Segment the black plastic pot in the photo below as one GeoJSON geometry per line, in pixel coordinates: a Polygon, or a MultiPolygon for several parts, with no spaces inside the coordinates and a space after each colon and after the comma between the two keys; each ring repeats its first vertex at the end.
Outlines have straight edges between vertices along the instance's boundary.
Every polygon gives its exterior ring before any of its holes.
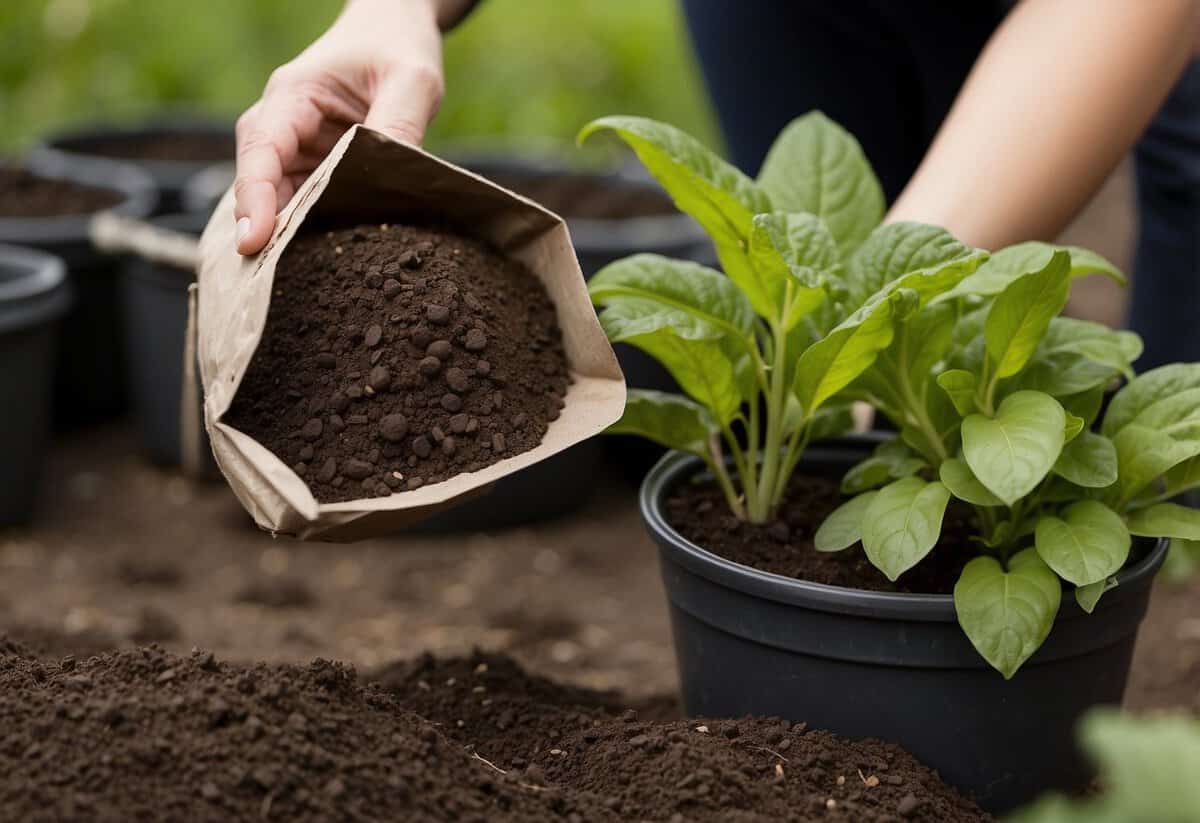
{"type": "Polygon", "coordinates": [[[186,182],[202,169],[224,160],[232,161],[234,157],[234,135],[232,126],[227,122],[186,117],[163,119],[132,126],[107,125],[81,129],[53,136],[34,149],[32,156],[34,163],[47,158],[57,158],[57,162],[69,165],[78,159],[123,162],[136,165],[150,176],[159,193],[157,214],[172,214],[183,210],[182,193],[186,182]],[[185,159],[145,157],[143,148],[148,141],[162,138],[198,141],[208,152],[185,159]]]}
{"type": "MultiPolygon", "coordinates": [[[[127,408],[127,391],[124,377],[121,312],[117,292],[117,280],[121,267],[121,258],[94,249],[89,237],[90,214],[0,219],[0,243],[31,247],[51,253],[64,261],[75,300],[61,323],[54,377],[54,417],[57,428],[72,427],[115,417],[127,408]]],[[[35,162],[32,158],[27,167],[37,175],[118,191],[125,199],[111,210],[129,217],[144,218],[153,211],[157,197],[151,180],[135,166],[113,163],[68,162],[45,154],[35,162]]]]}
{"type": "Polygon", "coordinates": [[[70,304],[70,291],[62,261],[44,253],[12,246],[0,246],[0,397],[3,401],[0,405],[0,527],[27,522],[32,515],[44,456],[50,413],[52,375],[57,323],[70,304]]]}
{"type": "MultiPolygon", "coordinates": [[[[178,465],[182,458],[181,423],[181,399],[185,337],[188,315],[188,288],[195,279],[194,272],[140,258],[131,258],[127,263],[121,285],[122,306],[125,318],[125,342],[129,381],[143,451],[155,462],[162,465],[178,465]]],[[[203,214],[180,214],[154,218],[150,222],[156,226],[199,237],[207,221],[203,214]]],[[[206,439],[204,454],[212,455],[206,439]]]]}
{"type": "MultiPolygon", "coordinates": [[[[1166,541],[1135,543],[1134,561],[1118,575],[1119,586],[1104,596],[1092,615],[1085,615],[1067,595],[1048,640],[1007,682],[978,655],[958,626],[951,596],[870,592],[811,583],[755,570],[726,560],[682,538],[663,518],[663,501],[673,488],[697,477],[703,466],[697,459],[671,453],[653,468],[641,488],[640,505],[648,530],[660,548],[661,569],[668,597],[685,707],[690,714],[704,716],[777,715],[853,738],[875,737],[900,744],[994,814],[1008,811],[1048,789],[1079,790],[1086,786],[1092,771],[1073,743],[1076,720],[1093,705],[1121,703],[1138,627],[1145,613],[1153,576],[1166,555],[1166,541]]],[[[868,453],[876,441],[850,438],[810,448],[800,470],[837,477],[868,453]]]]}

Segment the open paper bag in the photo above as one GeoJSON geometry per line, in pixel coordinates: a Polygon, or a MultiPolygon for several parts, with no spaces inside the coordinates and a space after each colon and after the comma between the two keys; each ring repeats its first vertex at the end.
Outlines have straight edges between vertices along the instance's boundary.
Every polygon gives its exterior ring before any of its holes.
{"type": "Polygon", "coordinates": [[[235,251],[234,197],[228,192],[212,217],[202,238],[195,326],[204,401],[204,417],[217,462],[241,502],[263,529],[307,539],[355,540],[399,529],[485,490],[488,485],[598,433],[620,417],[625,401],[624,381],[611,348],[597,320],[564,221],[536,204],[410,145],[398,142],[367,127],[357,126],[348,131],[279,216],[274,236],[261,254],[244,258],[235,251]],[[307,220],[349,224],[449,222],[524,264],[542,282],[556,309],[572,379],[562,412],[537,447],[476,471],[391,496],[322,504],[315,499],[305,482],[271,451],[224,421],[262,336],[271,299],[276,268],[286,247],[307,220]]]}

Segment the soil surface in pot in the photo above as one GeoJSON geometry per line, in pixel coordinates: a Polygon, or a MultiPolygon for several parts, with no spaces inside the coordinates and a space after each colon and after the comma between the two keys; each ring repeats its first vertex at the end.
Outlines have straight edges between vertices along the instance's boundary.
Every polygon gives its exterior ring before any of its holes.
{"type": "Polygon", "coordinates": [[[678,214],[669,197],[647,185],[636,186],[594,178],[589,175],[568,173],[544,176],[530,176],[508,173],[488,174],[489,179],[540,204],[544,207],[566,218],[610,220],[678,214]]]}
{"type": "Polygon", "coordinates": [[[233,135],[177,132],[161,132],[108,137],[89,138],[78,150],[82,153],[116,159],[207,164],[231,161],[235,158],[236,147],[233,135]]]}
{"type": "Polygon", "coordinates": [[[263,337],[225,421],[263,443],[305,479],[319,501],[329,502],[388,495],[478,469],[535,447],[562,409],[570,378],[554,307],[535,275],[481,243],[437,228],[366,225],[297,237],[281,258],[263,337]]]}
{"type": "Polygon", "coordinates": [[[19,643],[0,638],[0,715],[6,734],[0,746],[0,803],[7,819],[135,819],[143,817],[190,819],[376,819],[494,821],[728,820],[733,813],[739,820],[926,821],[964,823],[988,818],[894,745],[849,742],[777,720],[705,721],[654,718],[672,710],[666,703],[623,709],[616,697],[563,686],[527,675],[508,658],[494,655],[394,665],[361,682],[350,667],[319,659],[305,666],[233,665],[198,650],[185,658],[151,646],[89,657],[40,658],[19,643]]]}
{"type": "Polygon", "coordinates": [[[19,167],[0,165],[0,218],[33,218],[88,214],[118,205],[125,199],[122,194],[108,189],[39,176],[19,167]]]}
{"type": "Polygon", "coordinates": [[[664,515],[671,526],[692,543],[733,562],[775,574],[823,584],[883,592],[949,594],[972,553],[961,549],[967,543],[969,531],[965,511],[952,508],[946,512],[941,540],[926,559],[893,583],[870,563],[859,543],[841,552],[828,553],[816,551],[812,538],[828,514],[843,502],[837,481],[828,478],[795,474],[790,482],[789,491],[775,522],[756,526],[733,517],[719,488],[712,483],[688,483],[679,485],[665,501],[664,515]]]}

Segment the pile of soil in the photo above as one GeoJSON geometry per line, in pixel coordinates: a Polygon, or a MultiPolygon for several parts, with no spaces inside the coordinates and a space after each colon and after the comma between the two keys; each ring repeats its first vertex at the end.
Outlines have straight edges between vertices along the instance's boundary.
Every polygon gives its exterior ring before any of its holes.
{"type": "Polygon", "coordinates": [[[816,532],[827,516],[843,502],[838,482],[826,477],[793,475],[787,494],[774,522],[762,525],[749,524],[732,516],[721,490],[712,483],[682,484],[664,501],[667,522],[686,539],[709,551],[734,562],[768,572],[817,583],[884,592],[951,594],[962,569],[974,554],[962,548],[969,545],[969,509],[952,506],[945,514],[941,539],[926,559],[893,582],[871,564],[859,543],[838,553],[818,552],[812,542],[816,532]]]}
{"type": "Polygon", "coordinates": [[[184,658],[150,647],[80,658],[40,659],[18,643],[0,639],[0,817],[13,820],[209,819],[484,821],[773,821],[781,819],[866,822],[914,820],[971,823],[990,819],[898,748],[875,742],[850,743],[779,720],[704,721],[654,720],[620,708],[614,697],[564,687],[528,676],[505,657],[481,656],[438,663],[429,658],[382,672],[377,683],[361,683],[350,667],[319,659],[306,666],[230,666],[199,650],[184,658]]]}
{"type": "Polygon", "coordinates": [[[512,173],[488,174],[489,179],[540,204],[544,207],[566,218],[611,220],[670,215],[678,213],[671,199],[665,194],[647,185],[637,186],[622,184],[583,174],[562,173],[550,176],[523,175],[512,173]]]}
{"type": "Polygon", "coordinates": [[[476,470],[535,447],[562,409],[570,378],[553,304],[534,274],[481,243],[442,229],[392,225],[367,225],[296,237],[280,260],[264,335],[225,420],[269,448],[304,478],[319,501],[330,502],[393,494],[476,470]]]}
{"type": "Polygon", "coordinates": [[[112,190],[39,176],[27,170],[17,167],[0,165],[0,218],[23,218],[50,217],[92,213],[116,206],[124,200],[124,195],[112,190]]]}
{"type": "Polygon", "coordinates": [[[86,154],[125,160],[159,161],[206,164],[233,161],[237,149],[233,135],[174,132],[160,132],[88,139],[84,148],[86,154]]]}

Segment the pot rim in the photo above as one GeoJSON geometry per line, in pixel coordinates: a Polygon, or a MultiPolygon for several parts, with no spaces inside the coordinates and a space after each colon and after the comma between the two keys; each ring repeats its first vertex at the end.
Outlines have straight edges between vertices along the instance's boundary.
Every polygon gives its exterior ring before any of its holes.
{"type": "MultiPolygon", "coordinates": [[[[670,490],[705,466],[699,457],[671,450],[650,469],[639,490],[639,507],[646,526],[673,561],[714,583],[751,595],[790,605],[836,613],[883,618],[945,622],[957,622],[952,595],[879,592],[812,582],[763,571],[728,560],[686,539],[667,522],[662,510],[662,501],[670,490]]],[[[1119,585],[1102,599],[1097,608],[1110,606],[1153,576],[1164,560],[1169,544],[1165,538],[1161,538],[1134,564],[1123,569],[1116,576],[1119,585]]],[[[834,447],[875,442],[872,437],[855,436],[824,441],[809,448],[809,455],[834,447]]],[[[1087,615],[1072,598],[1064,597],[1057,619],[1081,617],[1087,615]]]]}
{"type": "Polygon", "coordinates": [[[152,214],[158,202],[158,192],[152,178],[137,166],[123,162],[81,158],[35,152],[20,166],[40,177],[104,189],[123,195],[123,199],[113,206],[93,212],[49,216],[0,218],[0,243],[40,246],[47,243],[81,242],[90,246],[90,223],[95,215],[105,211],[141,220],[152,214]]]}
{"type": "Polygon", "coordinates": [[[125,158],[95,153],[90,149],[96,142],[168,135],[202,136],[232,139],[234,134],[234,123],[214,116],[185,112],[177,116],[166,116],[133,123],[111,122],[81,123],[72,128],[51,134],[34,149],[36,155],[65,155],[74,160],[90,160],[136,165],[149,170],[151,174],[174,176],[182,179],[215,162],[210,160],[176,160],[125,158]]]}
{"type": "Polygon", "coordinates": [[[8,280],[0,279],[0,334],[32,326],[51,318],[59,316],[68,308],[70,301],[70,288],[67,281],[65,264],[59,257],[37,250],[0,243],[0,267],[17,271],[17,276],[8,280]]]}

